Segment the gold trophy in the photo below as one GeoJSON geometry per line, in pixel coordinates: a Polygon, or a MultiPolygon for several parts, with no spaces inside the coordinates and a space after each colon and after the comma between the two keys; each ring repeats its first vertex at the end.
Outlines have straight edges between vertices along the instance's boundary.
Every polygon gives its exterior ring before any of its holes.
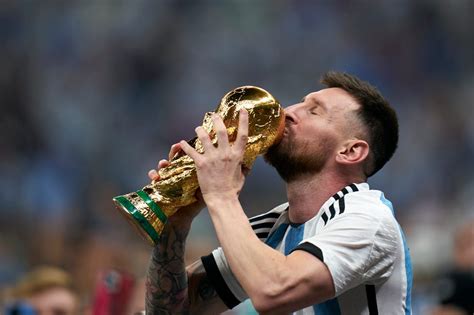
{"type": "MultiPolygon", "coordinates": [[[[194,162],[190,157],[181,152],[171,158],[170,165],[159,170],[160,179],[135,192],[113,198],[114,203],[121,213],[127,218],[143,237],[153,245],[157,243],[163,230],[168,218],[181,208],[196,201],[195,194],[199,186],[194,162]]],[[[266,152],[268,148],[280,140],[285,126],[284,112],[278,101],[269,93],[261,88],[253,86],[243,86],[228,92],[222,99],[215,112],[222,118],[226,127],[230,142],[234,141],[237,135],[239,110],[245,108],[249,114],[249,123],[248,140],[245,151],[243,165],[248,168],[252,166],[257,156],[266,152]]],[[[210,135],[212,141],[216,146],[217,140],[211,118],[212,112],[207,112],[204,117],[202,126],[210,135]]],[[[188,142],[200,153],[204,152],[200,139],[194,138],[188,142]]]]}

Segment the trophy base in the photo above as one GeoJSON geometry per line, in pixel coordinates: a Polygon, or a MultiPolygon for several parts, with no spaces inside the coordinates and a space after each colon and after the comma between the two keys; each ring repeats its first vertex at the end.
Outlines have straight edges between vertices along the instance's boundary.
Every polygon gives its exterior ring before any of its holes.
{"type": "Polygon", "coordinates": [[[154,226],[130,201],[130,200],[123,196],[118,196],[113,198],[113,201],[119,211],[131,224],[141,236],[145,240],[151,245],[156,245],[160,238],[160,233],[162,228],[157,230],[154,226]]]}

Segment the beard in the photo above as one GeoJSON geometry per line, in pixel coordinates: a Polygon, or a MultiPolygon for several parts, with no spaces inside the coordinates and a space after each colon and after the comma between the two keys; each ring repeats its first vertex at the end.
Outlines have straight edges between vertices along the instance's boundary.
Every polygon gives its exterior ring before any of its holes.
{"type": "Polygon", "coordinates": [[[308,142],[296,144],[287,138],[282,140],[279,144],[270,147],[263,157],[265,161],[276,169],[282,179],[287,183],[291,182],[303,177],[318,173],[322,170],[331,153],[328,146],[321,142],[314,149],[314,145],[308,142]]]}

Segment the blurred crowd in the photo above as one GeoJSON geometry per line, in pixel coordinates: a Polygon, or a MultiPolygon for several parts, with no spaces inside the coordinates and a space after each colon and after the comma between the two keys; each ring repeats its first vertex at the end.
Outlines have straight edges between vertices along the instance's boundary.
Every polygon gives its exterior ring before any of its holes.
{"type": "MultiPolygon", "coordinates": [[[[462,225],[466,230],[467,272],[473,272],[474,192],[474,43],[472,39],[474,2],[468,0],[329,1],[262,0],[202,1],[19,1],[0,1],[0,289],[11,293],[27,273],[42,265],[55,266],[67,271],[80,306],[91,309],[103,282],[96,280],[114,270],[138,283],[145,275],[150,249],[113,207],[111,197],[142,188],[148,181],[146,174],[168,151],[170,145],[182,139],[192,138],[206,111],[213,111],[226,92],[241,85],[256,85],[267,89],[285,106],[299,101],[305,94],[319,88],[318,77],[327,70],[346,71],[374,83],[397,109],[400,122],[400,145],[394,159],[368,183],[384,191],[396,207],[396,214],[406,232],[414,266],[415,285],[413,299],[415,313],[426,314],[446,297],[446,288],[439,290],[440,279],[457,269],[454,243],[462,225]]],[[[271,168],[258,161],[248,179],[241,198],[248,216],[262,212],[285,200],[284,186],[271,168]]],[[[194,224],[188,247],[188,261],[199,258],[217,245],[209,219],[204,211],[194,224]]],[[[3,293],[5,303],[13,296],[3,293]]]]}

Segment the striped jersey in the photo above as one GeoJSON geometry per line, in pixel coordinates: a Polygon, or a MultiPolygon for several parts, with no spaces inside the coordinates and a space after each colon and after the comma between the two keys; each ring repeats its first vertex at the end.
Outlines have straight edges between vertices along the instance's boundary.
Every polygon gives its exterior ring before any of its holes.
{"type": "MultiPolygon", "coordinates": [[[[409,251],[402,231],[394,216],[392,204],[386,199],[381,191],[370,189],[367,183],[348,185],[327,200],[313,218],[302,224],[290,224],[288,217],[288,203],[280,205],[268,212],[250,219],[253,230],[262,242],[286,255],[296,250],[303,250],[313,255],[325,263],[331,273],[336,293],[333,299],[297,311],[292,314],[411,314],[411,299],[412,275],[409,251]]],[[[207,274],[220,297],[230,309],[249,298],[229,268],[222,248],[218,248],[208,256],[202,257],[202,261],[207,274]]]]}

